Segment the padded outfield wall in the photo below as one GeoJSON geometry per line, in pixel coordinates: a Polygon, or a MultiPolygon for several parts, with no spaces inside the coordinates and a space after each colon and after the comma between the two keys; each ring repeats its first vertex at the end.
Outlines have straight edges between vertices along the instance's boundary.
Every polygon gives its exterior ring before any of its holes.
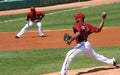
{"type": "Polygon", "coordinates": [[[80,1],[78,0],[10,0],[4,1],[6,0],[0,0],[0,10],[2,11],[3,10],[7,10],[16,9],[27,8],[31,6],[33,6],[40,7],[53,5],[58,4],[67,3],[80,1]]]}

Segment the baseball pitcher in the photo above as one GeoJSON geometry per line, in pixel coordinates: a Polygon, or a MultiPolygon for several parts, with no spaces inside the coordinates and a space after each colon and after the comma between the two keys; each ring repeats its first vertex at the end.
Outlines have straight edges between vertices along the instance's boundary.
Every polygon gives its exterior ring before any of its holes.
{"type": "Polygon", "coordinates": [[[24,34],[25,31],[32,26],[36,24],[37,24],[40,37],[44,37],[44,33],[43,33],[41,21],[45,15],[45,13],[38,11],[36,11],[34,6],[31,6],[30,11],[27,15],[26,21],[28,22],[26,24],[16,36],[16,38],[20,38],[22,34],[24,34]]]}
{"type": "MultiPolygon", "coordinates": [[[[66,57],[62,66],[61,70],[60,75],[67,75],[67,71],[71,62],[74,58],[75,57],[80,54],[83,53],[89,57],[91,58],[102,62],[116,67],[117,68],[119,68],[119,66],[118,66],[116,61],[115,58],[110,59],[106,57],[103,57],[105,56],[99,54],[95,52],[91,45],[91,44],[88,40],[88,36],[92,33],[97,33],[101,31],[103,27],[106,16],[106,14],[104,11],[102,14],[102,19],[98,27],[93,26],[90,24],[88,24],[84,22],[85,16],[83,13],[79,13],[74,16],[74,17],[76,21],[75,25],[73,27],[74,36],[70,37],[70,39],[66,40],[67,41],[66,42],[69,46],[73,40],[76,40],[77,45],[66,54],[66,57]]],[[[65,33],[64,39],[67,35],[65,33]]],[[[65,38],[67,39],[69,37],[65,38]]]]}

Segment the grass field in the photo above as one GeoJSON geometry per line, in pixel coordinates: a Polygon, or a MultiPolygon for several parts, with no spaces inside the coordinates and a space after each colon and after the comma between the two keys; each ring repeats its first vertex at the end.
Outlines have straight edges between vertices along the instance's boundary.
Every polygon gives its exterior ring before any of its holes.
{"type": "MultiPolygon", "coordinates": [[[[60,71],[65,55],[70,48],[59,48],[57,49],[34,49],[27,51],[29,50],[9,51],[0,51],[0,75],[36,75],[44,73],[59,71],[60,71]]],[[[72,9],[57,10],[51,11],[45,11],[46,15],[47,14],[45,18],[44,18],[42,22],[43,23],[43,27],[46,31],[46,29],[50,30],[55,29],[67,29],[71,28],[74,23],[74,20],[73,15],[77,13],[78,12],[82,12],[86,14],[86,22],[88,22],[96,26],[98,25],[101,19],[101,13],[102,11],[106,11],[108,15],[106,20],[105,25],[106,27],[113,26],[119,26],[119,17],[118,15],[120,11],[120,3],[118,2],[119,3],[115,3],[99,6],[95,6],[82,9],[83,8],[72,8],[75,9],[73,12],[72,9]],[[48,15],[51,13],[57,12],[59,11],[63,11],[65,12],[60,13],[56,13],[53,15],[48,15]],[[71,11],[64,11],[65,10],[71,10],[71,11]],[[89,11],[91,12],[88,12],[89,11]]],[[[25,24],[25,19],[26,13],[24,14],[18,14],[14,15],[0,16],[0,32],[19,31],[25,24]]],[[[105,64],[95,61],[92,64],[93,60],[90,59],[83,55],[81,55],[74,59],[70,66],[70,69],[82,68],[89,67],[105,65],[105,64]]],[[[111,47],[94,47],[96,52],[106,56],[110,58],[114,57],[113,56],[120,62],[120,47],[118,46],[116,46],[111,47]]],[[[31,28],[29,29],[31,30],[37,30],[37,27],[35,26],[31,28]]]]}
{"type": "MultiPolygon", "coordinates": [[[[86,20],[85,21],[92,24],[96,26],[98,25],[101,19],[101,13],[104,11],[108,12],[107,13],[107,18],[105,24],[106,27],[112,26],[115,25],[113,26],[118,26],[120,25],[119,22],[119,18],[118,13],[119,15],[120,10],[117,9],[120,9],[120,2],[116,3],[108,4],[100,6],[95,6],[83,8],[84,7],[76,8],[67,9],[59,10],[49,11],[45,11],[46,15],[42,21],[43,27],[43,29],[47,30],[46,29],[50,30],[55,29],[68,29],[72,27],[74,23],[74,19],[73,17],[76,13],[81,12],[85,13],[86,17],[86,20]],[[52,13],[54,14],[51,14],[52,13]]],[[[25,25],[26,21],[25,22],[26,13],[24,14],[9,15],[5,16],[0,16],[0,32],[14,31],[18,31],[25,25]]],[[[29,28],[32,30],[37,30],[37,27],[36,26],[29,28]]]]}
{"type": "MultiPolygon", "coordinates": [[[[59,48],[57,49],[44,49],[38,50],[40,49],[36,50],[34,49],[35,50],[31,50],[27,51],[29,50],[17,51],[0,51],[0,75],[36,75],[44,73],[60,71],[61,67],[65,57],[66,52],[71,48],[63,48],[59,49],[59,48]]],[[[73,69],[80,68],[91,67],[96,66],[107,65],[97,61],[95,61],[91,59],[90,59],[87,57],[83,55],[79,56],[73,60],[71,64],[69,69],[73,69]],[[94,63],[92,62],[94,61],[94,63]]],[[[119,63],[120,61],[120,50],[119,52],[120,48],[120,47],[94,47],[95,51],[100,54],[105,55],[107,57],[112,58],[114,56],[118,61],[119,63]]]]}

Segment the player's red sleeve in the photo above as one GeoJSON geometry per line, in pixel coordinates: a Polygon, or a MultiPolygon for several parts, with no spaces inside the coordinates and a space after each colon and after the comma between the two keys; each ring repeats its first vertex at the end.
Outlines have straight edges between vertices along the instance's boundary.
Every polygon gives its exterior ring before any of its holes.
{"type": "Polygon", "coordinates": [[[92,33],[96,33],[99,32],[99,28],[95,26],[89,25],[88,25],[90,29],[91,34],[92,33]]]}
{"type": "Polygon", "coordinates": [[[80,32],[80,30],[81,30],[79,26],[76,25],[73,27],[75,33],[76,32],[80,32]]]}
{"type": "Polygon", "coordinates": [[[45,13],[43,12],[37,12],[37,15],[40,16],[45,16],[45,13]]]}
{"type": "Polygon", "coordinates": [[[80,23],[76,23],[73,27],[73,30],[76,30],[73,32],[81,32],[81,25],[84,23],[78,22],[80,23]]]}
{"type": "Polygon", "coordinates": [[[40,13],[42,14],[40,15],[45,16],[45,13],[43,12],[40,13]]]}

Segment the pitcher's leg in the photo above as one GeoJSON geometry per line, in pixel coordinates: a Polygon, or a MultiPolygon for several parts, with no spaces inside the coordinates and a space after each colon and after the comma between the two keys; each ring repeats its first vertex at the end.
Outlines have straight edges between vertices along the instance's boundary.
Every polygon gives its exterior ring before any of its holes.
{"type": "Polygon", "coordinates": [[[66,55],[66,57],[62,66],[61,70],[60,75],[67,75],[67,71],[71,62],[75,56],[76,57],[79,53],[80,55],[81,51],[76,49],[73,49],[69,51],[66,55]]]}
{"type": "Polygon", "coordinates": [[[89,49],[87,55],[88,53],[88,56],[96,60],[100,61],[109,65],[113,65],[113,59],[110,59],[106,57],[95,52],[94,49],[90,48],[92,49],[89,49]]]}
{"type": "Polygon", "coordinates": [[[45,35],[44,34],[42,28],[42,23],[40,22],[37,23],[39,34],[41,36],[45,35]]]}
{"type": "Polygon", "coordinates": [[[110,65],[113,65],[113,59],[110,59],[106,57],[95,52],[91,45],[91,44],[88,40],[85,44],[85,49],[86,47],[85,53],[88,57],[89,55],[89,57],[102,62],[110,65]]]}

